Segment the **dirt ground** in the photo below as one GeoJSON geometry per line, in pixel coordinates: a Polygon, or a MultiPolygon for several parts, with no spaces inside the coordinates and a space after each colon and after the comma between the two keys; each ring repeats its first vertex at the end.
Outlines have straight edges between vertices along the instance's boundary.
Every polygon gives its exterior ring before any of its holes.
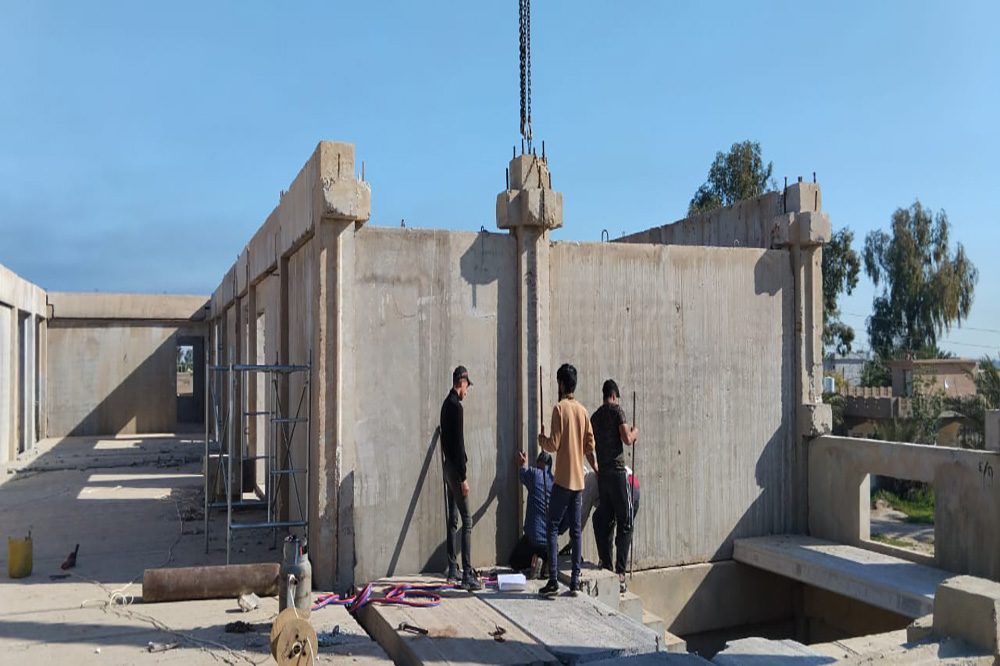
{"type": "Polygon", "coordinates": [[[907,546],[900,546],[923,554],[934,555],[934,525],[930,524],[906,522],[906,514],[893,508],[882,499],[877,499],[875,508],[871,510],[870,525],[870,533],[872,537],[879,535],[905,542],[907,546]]]}
{"type": "MultiPolygon", "coordinates": [[[[0,469],[0,534],[22,539],[30,530],[33,541],[33,574],[25,579],[7,578],[7,549],[0,554],[0,664],[49,663],[78,664],[271,664],[268,635],[277,610],[277,598],[264,598],[259,609],[244,614],[233,599],[155,604],[142,604],[141,578],[145,568],[225,564],[224,516],[217,512],[210,525],[210,553],[205,554],[201,460],[203,444],[199,439],[169,436],[137,436],[112,439],[76,438],[42,441],[31,455],[0,469]],[[80,544],[77,564],[64,579],[60,567],[76,544],[80,544]],[[250,624],[253,630],[244,634],[226,633],[225,625],[238,619],[250,624]],[[178,645],[164,652],[149,652],[149,643],[178,645]]],[[[328,633],[331,647],[320,647],[320,663],[388,663],[382,651],[342,608],[328,607],[313,613],[311,622],[319,634],[328,633]]],[[[271,550],[271,533],[234,532],[233,563],[279,561],[281,550],[271,550]]]]}

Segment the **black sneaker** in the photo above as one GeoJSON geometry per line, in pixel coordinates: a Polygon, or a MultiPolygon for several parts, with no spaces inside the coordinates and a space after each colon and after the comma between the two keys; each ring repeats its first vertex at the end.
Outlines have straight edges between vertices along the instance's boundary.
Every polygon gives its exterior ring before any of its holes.
{"type": "Polygon", "coordinates": [[[451,566],[448,570],[446,578],[449,582],[457,582],[461,580],[462,576],[457,566],[451,566]]]}
{"type": "Polygon", "coordinates": [[[470,572],[462,576],[462,588],[469,592],[478,591],[482,589],[482,585],[475,575],[470,572]]]}
{"type": "Polygon", "coordinates": [[[567,544],[558,552],[559,556],[568,556],[572,554],[572,544],[567,544]]]}
{"type": "Polygon", "coordinates": [[[579,581],[571,581],[569,588],[569,592],[570,596],[575,597],[579,596],[581,592],[581,586],[579,581]]]}
{"type": "Polygon", "coordinates": [[[553,581],[549,581],[544,587],[539,590],[539,595],[545,597],[549,598],[554,597],[558,594],[559,590],[558,582],[553,581]]]}

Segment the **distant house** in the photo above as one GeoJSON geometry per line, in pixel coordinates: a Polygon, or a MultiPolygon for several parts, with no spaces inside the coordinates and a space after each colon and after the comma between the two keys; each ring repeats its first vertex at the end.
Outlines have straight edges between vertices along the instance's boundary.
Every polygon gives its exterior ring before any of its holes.
{"type": "MultiPolygon", "coordinates": [[[[880,388],[847,387],[840,392],[845,396],[844,409],[844,424],[849,435],[857,437],[870,437],[875,433],[880,421],[909,418],[912,414],[911,398],[917,390],[923,393],[939,392],[950,398],[974,395],[976,391],[974,378],[978,361],[964,358],[913,360],[907,359],[890,362],[892,386],[880,388]]],[[[947,409],[941,413],[937,444],[944,446],[960,446],[966,425],[961,416],[947,409]]]]}
{"type": "Polygon", "coordinates": [[[831,352],[824,357],[824,374],[839,375],[849,386],[856,386],[860,385],[864,365],[868,358],[868,354],[864,352],[854,352],[841,356],[831,352]]]}
{"type": "Polygon", "coordinates": [[[899,360],[891,362],[892,392],[894,396],[906,397],[913,396],[915,381],[920,389],[926,391],[941,391],[948,397],[958,397],[975,394],[976,389],[973,377],[977,364],[977,360],[962,358],[911,360],[899,360]]]}

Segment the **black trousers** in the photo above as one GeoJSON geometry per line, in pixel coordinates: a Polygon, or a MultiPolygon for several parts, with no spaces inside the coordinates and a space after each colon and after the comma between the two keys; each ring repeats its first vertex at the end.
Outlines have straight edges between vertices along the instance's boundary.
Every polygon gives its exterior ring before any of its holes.
{"type": "Polygon", "coordinates": [[[462,571],[466,574],[472,574],[471,559],[471,545],[472,521],[468,506],[468,498],[462,496],[462,484],[457,475],[452,473],[446,465],[444,475],[446,487],[446,494],[448,514],[447,519],[447,551],[450,568],[457,568],[457,553],[459,545],[459,522],[461,524],[462,571]]]}
{"type": "Polygon", "coordinates": [[[547,561],[547,544],[540,546],[535,544],[523,534],[515,547],[510,559],[509,564],[511,568],[518,571],[530,568],[533,556],[538,556],[547,561]]]}
{"type": "Polygon", "coordinates": [[[600,502],[593,518],[594,533],[601,565],[610,569],[613,561],[615,573],[626,574],[629,551],[631,546],[634,511],[625,470],[600,471],[598,478],[598,483],[600,502]],[[612,540],[613,536],[616,557],[612,560],[612,540]]]}

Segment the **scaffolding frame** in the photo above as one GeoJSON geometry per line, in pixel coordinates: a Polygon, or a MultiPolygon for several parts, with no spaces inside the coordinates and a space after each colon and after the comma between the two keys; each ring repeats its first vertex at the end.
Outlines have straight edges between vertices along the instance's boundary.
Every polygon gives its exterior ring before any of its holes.
{"type": "Polygon", "coordinates": [[[211,509],[226,509],[226,564],[230,563],[233,531],[272,529],[273,545],[277,545],[278,529],[302,528],[307,535],[309,522],[310,467],[312,455],[311,417],[312,395],[312,353],[306,365],[280,364],[278,357],[271,366],[234,363],[234,348],[230,345],[228,365],[209,364],[206,354],[206,379],[209,389],[205,392],[204,485],[204,517],[205,553],[209,553],[211,509]],[[252,500],[244,499],[243,464],[251,460],[255,471],[259,460],[265,461],[264,498],[259,497],[256,482],[251,489],[258,497],[252,500]],[[247,402],[247,384],[261,374],[265,374],[266,408],[262,411],[247,402]],[[261,433],[258,428],[256,454],[249,454],[248,420],[262,416],[268,419],[263,435],[264,450],[261,454],[261,433]],[[291,411],[291,386],[287,387],[289,394],[288,405],[282,404],[282,382],[291,382],[291,376],[304,373],[294,412],[291,411]],[[266,520],[254,522],[233,521],[234,509],[267,508],[266,520]],[[294,438],[299,424],[305,428],[304,466],[297,467],[293,449],[294,438]],[[278,503],[283,487],[289,492],[288,505],[282,508],[290,512],[293,499],[298,510],[298,519],[280,520],[278,503]],[[214,499],[221,475],[225,501],[214,499]],[[211,455],[218,455],[218,464],[212,467],[211,455]],[[299,476],[305,476],[304,483],[299,483],[299,476]]]}

